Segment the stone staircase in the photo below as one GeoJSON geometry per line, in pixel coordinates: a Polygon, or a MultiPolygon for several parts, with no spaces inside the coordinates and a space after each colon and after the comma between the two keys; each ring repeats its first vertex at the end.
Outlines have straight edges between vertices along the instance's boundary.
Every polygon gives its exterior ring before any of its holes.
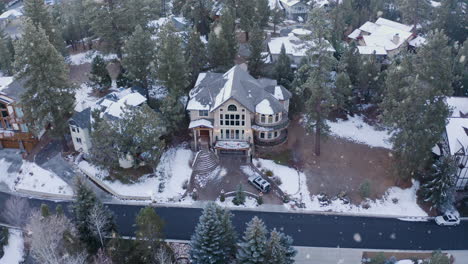
{"type": "Polygon", "coordinates": [[[196,174],[207,174],[215,170],[219,165],[219,161],[217,156],[211,151],[207,149],[203,149],[198,152],[195,160],[193,166],[193,173],[196,174]]]}

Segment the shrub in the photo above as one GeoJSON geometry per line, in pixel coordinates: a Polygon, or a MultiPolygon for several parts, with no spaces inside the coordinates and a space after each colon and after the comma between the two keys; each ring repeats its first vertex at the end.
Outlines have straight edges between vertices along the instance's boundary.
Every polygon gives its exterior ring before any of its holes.
{"type": "Polygon", "coordinates": [[[220,197],[220,201],[223,202],[225,201],[225,193],[223,192],[221,192],[220,197]]]}
{"type": "Polygon", "coordinates": [[[245,203],[245,199],[246,199],[245,195],[243,191],[243,187],[242,184],[239,184],[234,198],[232,201],[235,205],[243,205],[245,203]]]}
{"type": "Polygon", "coordinates": [[[196,201],[198,198],[198,194],[196,190],[197,189],[194,189],[191,195],[192,199],[196,201]]]}
{"type": "Polygon", "coordinates": [[[272,177],[273,176],[273,172],[270,170],[266,170],[265,175],[268,177],[272,177]]]}
{"type": "Polygon", "coordinates": [[[285,203],[289,203],[290,201],[290,196],[287,194],[286,193],[283,197],[283,202],[285,203]]]}
{"type": "Polygon", "coordinates": [[[281,185],[282,183],[281,179],[278,177],[274,177],[273,180],[274,181],[276,185],[281,185]]]}
{"type": "Polygon", "coordinates": [[[359,187],[359,192],[362,198],[368,198],[370,196],[371,192],[371,185],[369,180],[365,180],[359,187]]]}
{"type": "Polygon", "coordinates": [[[385,264],[386,260],[386,258],[383,252],[379,252],[375,257],[373,257],[369,263],[370,264],[385,264]]]}
{"type": "Polygon", "coordinates": [[[162,193],[164,191],[165,187],[165,183],[164,182],[160,182],[162,183],[159,183],[158,190],[159,193],[162,193]]]}
{"type": "Polygon", "coordinates": [[[260,194],[257,198],[257,203],[258,205],[262,205],[263,203],[263,196],[261,195],[260,194]]]}
{"type": "Polygon", "coordinates": [[[186,190],[188,187],[188,182],[189,184],[188,180],[186,180],[184,181],[182,186],[183,190],[186,190]]]}

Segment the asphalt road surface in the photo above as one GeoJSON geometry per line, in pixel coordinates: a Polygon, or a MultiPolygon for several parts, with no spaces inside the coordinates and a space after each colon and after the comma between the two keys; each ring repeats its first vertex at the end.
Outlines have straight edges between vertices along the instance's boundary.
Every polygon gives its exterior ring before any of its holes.
{"type": "MultiPolygon", "coordinates": [[[[358,248],[416,250],[464,250],[468,249],[468,221],[464,221],[457,227],[439,227],[433,221],[425,222],[414,222],[388,218],[351,216],[343,216],[316,214],[290,213],[261,212],[242,210],[232,210],[234,224],[239,233],[245,229],[245,223],[255,216],[261,217],[269,229],[276,228],[292,236],[295,246],[358,248]]],[[[170,207],[155,207],[157,213],[165,222],[164,232],[166,239],[189,240],[194,230],[202,209],[194,208],[170,207]]],[[[106,204],[115,213],[119,233],[123,236],[133,236],[135,231],[134,220],[136,215],[142,206],[118,204],[106,204]]],[[[52,210],[59,203],[35,199],[30,199],[31,206],[37,207],[42,203],[47,203],[52,210]]],[[[11,194],[0,192],[0,207],[11,194]]],[[[68,208],[69,202],[60,202],[64,208],[68,208]]]]}

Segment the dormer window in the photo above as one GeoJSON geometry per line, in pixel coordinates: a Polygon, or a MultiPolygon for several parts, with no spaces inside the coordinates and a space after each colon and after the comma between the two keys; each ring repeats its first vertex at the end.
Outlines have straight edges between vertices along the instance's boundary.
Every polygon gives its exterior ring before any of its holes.
{"type": "Polygon", "coordinates": [[[228,107],[228,111],[237,111],[237,107],[234,105],[229,105],[228,107]]]}
{"type": "Polygon", "coordinates": [[[204,117],[208,116],[208,110],[199,110],[199,116],[203,116],[204,117]]]}

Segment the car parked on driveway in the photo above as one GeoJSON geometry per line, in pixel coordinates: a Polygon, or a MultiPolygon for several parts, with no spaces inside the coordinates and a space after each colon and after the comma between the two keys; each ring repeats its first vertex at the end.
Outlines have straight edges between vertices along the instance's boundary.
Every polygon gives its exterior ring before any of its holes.
{"type": "Polygon", "coordinates": [[[270,183],[269,183],[264,179],[260,176],[252,176],[248,178],[248,181],[256,188],[262,192],[266,193],[269,192],[270,188],[270,183]]]}
{"type": "Polygon", "coordinates": [[[460,219],[456,216],[452,214],[443,214],[445,215],[437,216],[435,219],[435,221],[438,225],[443,226],[455,226],[459,224],[460,223],[460,219]]]}

